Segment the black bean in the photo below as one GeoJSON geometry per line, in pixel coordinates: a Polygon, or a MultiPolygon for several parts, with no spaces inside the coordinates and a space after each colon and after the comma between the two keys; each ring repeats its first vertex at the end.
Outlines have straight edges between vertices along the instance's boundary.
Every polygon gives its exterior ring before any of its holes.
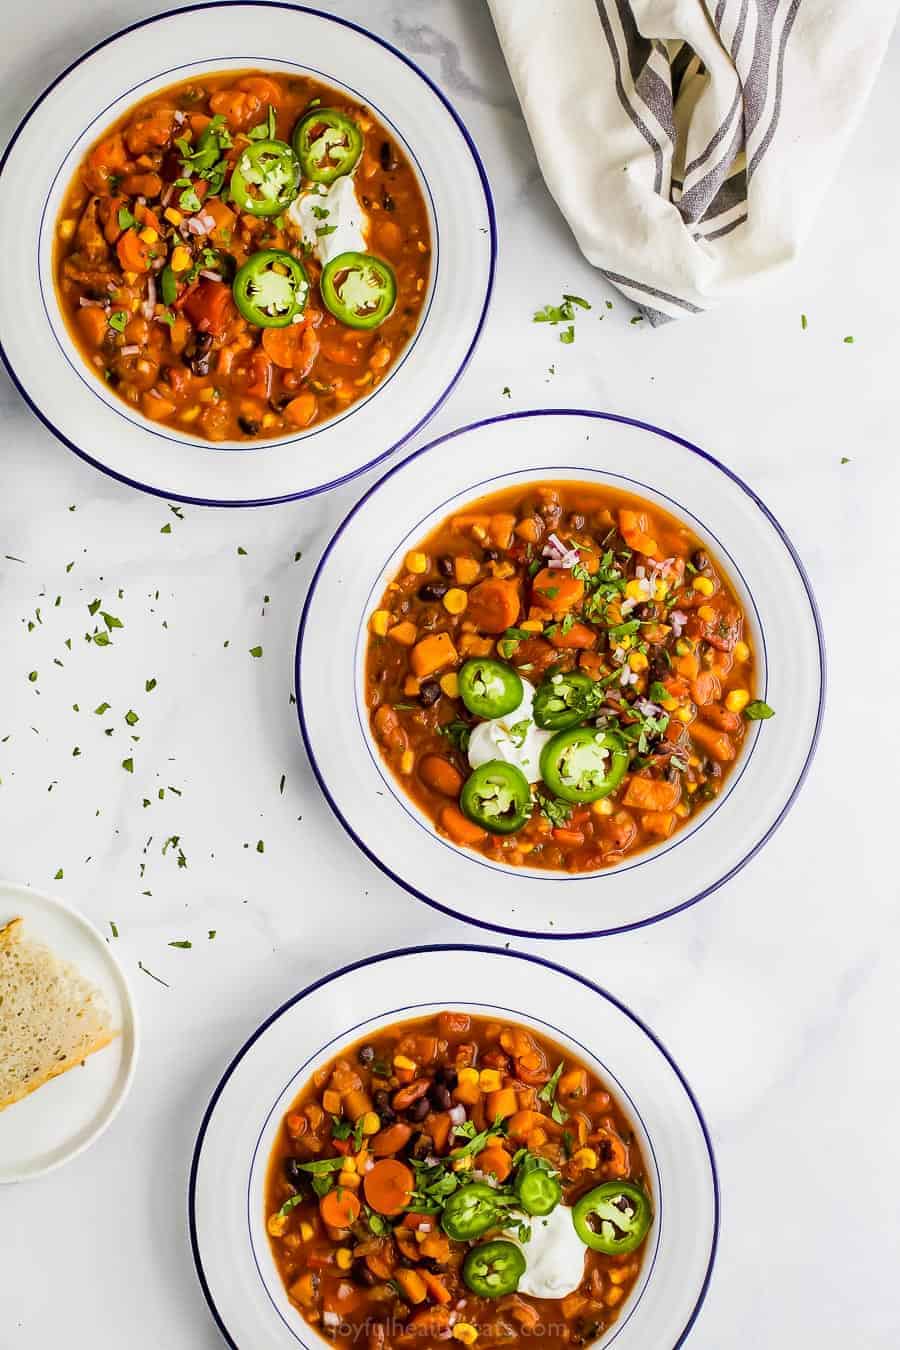
{"type": "Polygon", "coordinates": [[[455,571],[455,566],[454,557],[445,554],[438,559],[438,568],[442,575],[449,578],[453,578],[455,571]]]}
{"type": "Polygon", "coordinates": [[[367,1045],[360,1048],[357,1058],[362,1065],[369,1065],[374,1061],[375,1055],[374,1047],[367,1045]]]}
{"type": "Polygon", "coordinates": [[[500,560],[500,552],[496,549],[492,548],[484,549],[483,558],[484,562],[496,562],[500,560]]]}
{"type": "Polygon", "coordinates": [[[702,572],[711,567],[711,562],[707,553],[702,549],[698,549],[691,555],[691,563],[698,571],[702,572]]]}
{"type": "Polygon", "coordinates": [[[419,599],[425,602],[434,602],[442,600],[449,588],[444,582],[433,581],[426,583],[419,587],[417,594],[419,599]]]}
{"type": "Polygon", "coordinates": [[[387,172],[392,168],[392,152],[390,143],[387,141],[383,141],[380,147],[379,156],[382,169],[387,172]]]}
{"type": "Polygon", "coordinates": [[[451,1091],[456,1087],[458,1079],[456,1070],[448,1066],[440,1066],[437,1070],[435,1076],[435,1082],[442,1084],[451,1091]]]}
{"type": "Polygon", "coordinates": [[[435,1108],[442,1111],[451,1109],[452,1104],[452,1098],[450,1090],[442,1083],[434,1083],[429,1091],[429,1096],[435,1108]]]}
{"type": "Polygon", "coordinates": [[[295,1187],[298,1191],[307,1189],[309,1183],[308,1174],[301,1170],[300,1160],[293,1157],[287,1157],[284,1161],[284,1174],[288,1182],[295,1187]]]}
{"type": "Polygon", "coordinates": [[[440,685],[435,681],[427,681],[421,685],[418,696],[420,704],[425,707],[429,707],[438,701],[441,695],[440,685]]]}
{"type": "Polygon", "coordinates": [[[421,1098],[412,1105],[407,1112],[408,1117],[416,1122],[422,1121],[431,1112],[431,1104],[426,1096],[421,1098]]]}
{"type": "Polygon", "coordinates": [[[254,435],[260,430],[260,422],[243,416],[238,416],[238,425],[243,432],[248,435],[254,435]]]}
{"type": "Polygon", "coordinates": [[[351,1269],[352,1277],[354,1281],[367,1287],[371,1287],[378,1283],[378,1279],[369,1268],[366,1264],[364,1260],[358,1259],[354,1263],[351,1269]]]}
{"type": "Polygon", "coordinates": [[[385,211],[390,213],[396,209],[394,200],[387,191],[382,191],[382,206],[385,211]]]}

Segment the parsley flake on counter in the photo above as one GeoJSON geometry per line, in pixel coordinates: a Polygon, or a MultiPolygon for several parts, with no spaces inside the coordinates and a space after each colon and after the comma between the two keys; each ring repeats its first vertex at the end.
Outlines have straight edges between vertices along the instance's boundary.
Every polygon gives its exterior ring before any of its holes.
{"type": "Polygon", "coordinates": [[[843,465],[851,462],[850,457],[842,456],[839,462],[843,465]]]}
{"type": "Polygon", "coordinates": [[[132,710],[129,710],[125,715],[124,719],[129,726],[134,726],[139,720],[138,714],[132,710]]]}
{"type": "Polygon", "coordinates": [[[238,556],[247,556],[247,550],[241,546],[237,546],[237,552],[238,556]]]}
{"type": "Polygon", "coordinates": [[[110,709],[111,705],[105,701],[99,704],[94,710],[95,715],[101,715],[110,709]]]}
{"type": "Polygon", "coordinates": [[[756,700],[747,704],[743,711],[744,717],[750,721],[767,720],[775,716],[775,711],[765,702],[761,700],[756,700]]]}
{"type": "Polygon", "coordinates": [[[216,936],[217,930],[208,930],[208,940],[213,940],[216,936]]]}
{"type": "Polygon", "coordinates": [[[63,868],[59,868],[54,876],[54,880],[62,880],[64,876],[63,868]]]}
{"type": "Polygon", "coordinates": [[[189,940],[177,940],[175,941],[170,941],[168,944],[169,947],[181,949],[192,949],[192,942],[189,940]]]}
{"type": "Polygon", "coordinates": [[[801,330],[806,331],[808,327],[808,321],[806,313],[802,313],[800,317],[801,321],[801,330]]]}
{"type": "Polygon", "coordinates": [[[172,530],[171,522],[167,522],[160,530],[160,533],[167,534],[171,534],[172,530]]]}
{"type": "Polygon", "coordinates": [[[38,680],[38,671],[34,670],[36,671],[31,671],[28,675],[29,682],[34,683],[38,680]]]}
{"type": "Polygon", "coordinates": [[[851,335],[843,337],[843,344],[852,344],[855,342],[855,338],[851,335]]]}
{"type": "Polygon", "coordinates": [[[113,938],[119,938],[119,931],[117,926],[114,921],[110,920],[109,924],[111,932],[113,938]]]}
{"type": "Polygon", "coordinates": [[[261,839],[257,841],[256,847],[256,851],[261,854],[264,853],[265,849],[264,841],[261,839]]]}
{"type": "Polygon", "coordinates": [[[126,772],[131,773],[134,771],[133,758],[129,757],[122,761],[121,766],[126,772]]]}
{"type": "Polygon", "coordinates": [[[511,398],[511,390],[508,385],[504,386],[501,392],[501,396],[511,398]]]}
{"type": "Polygon", "coordinates": [[[151,678],[145,682],[145,692],[149,693],[156,688],[157,682],[155,678],[151,678]]]}
{"type": "Polygon", "coordinates": [[[249,653],[252,657],[256,658],[260,658],[263,654],[263,646],[257,646],[249,649],[249,653]]]}
{"type": "Polygon", "coordinates": [[[160,984],[167,988],[171,987],[167,982],[154,974],[140,961],[138,961],[138,967],[141,971],[160,984]]]}

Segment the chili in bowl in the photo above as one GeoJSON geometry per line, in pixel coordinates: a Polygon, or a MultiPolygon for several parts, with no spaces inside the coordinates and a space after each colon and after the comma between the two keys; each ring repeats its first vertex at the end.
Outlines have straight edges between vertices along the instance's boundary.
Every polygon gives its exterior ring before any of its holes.
{"type": "Polygon", "coordinates": [[[663,432],[599,414],[547,412],[507,417],[465,429],[411,457],[380,481],[341,526],[314,579],[301,623],[296,667],[300,719],[314,769],[339,817],[372,859],[418,896],[456,915],[508,931],[544,936],[592,935],[650,921],[707,895],[749,859],[782,818],[807,769],[817,735],[823,691],[822,639],[805,574],[779,528],[751,492],[707,455],[663,432]],[[336,706],[355,710],[355,717],[334,717],[336,706]],[[316,658],[326,644],[336,662],[316,658]],[[367,574],[357,560],[376,557],[367,574]]]}
{"type": "Polygon", "coordinates": [[[370,1350],[405,1350],[414,1345],[574,1344],[675,1350],[696,1314],[712,1267],[718,1219],[715,1170],[700,1112],[676,1067],[641,1023],[601,990],[547,962],[489,948],[416,948],[363,961],[317,983],[269,1018],[238,1055],[214,1095],[195,1150],[190,1203],[195,1258],[211,1306],[229,1342],[261,1349],[351,1341],[370,1350]]]}
{"type": "Polygon", "coordinates": [[[492,283],[496,241],[491,198],[474,144],[448,101],[412,63],[381,40],[333,16],[263,1],[259,4],[205,5],[155,17],[112,38],[76,63],[23,120],[0,167],[0,227],[11,242],[0,263],[8,301],[0,325],[3,354],[21,389],[54,433],[113,476],[164,495],[214,504],[255,504],[305,495],[344,481],[385,455],[431,416],[462,371],[480,333],[492,283]],[[160,49],[191,57],[161,68],[160,49]]]}

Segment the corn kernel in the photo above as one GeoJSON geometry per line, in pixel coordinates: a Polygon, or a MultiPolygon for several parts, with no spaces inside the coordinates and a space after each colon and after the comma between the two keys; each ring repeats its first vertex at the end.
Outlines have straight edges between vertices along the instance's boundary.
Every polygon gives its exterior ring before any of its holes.
{"type": "Polygon", "coordinates": [[[181,212],[173,207],[168,207],[164,213],[164,219],[175,226],[181,224],[184,218],[181,212]]]}
{"type": "Polygon", "coordinates": [[[152,244],[158,241],[159,236],[157,231],[152,227],[148,226],[139,231],[139,237],[148,244],[152,244]]]}
{"type": "Polygon", "coordinates": [[[380,636],[385,636],[393,617],[389,611],[385,610],[378,610],[373,613],[370,620],[370,628],[373,634],[380,636]]]}
{"type": "Polygon", "coordinates": [[[617,1286],[624,1284],[633,1273],[633,1267],[611,1267],[606,1272],[608,1278],[612,1284],[617,1286]]]}
{"type": "Polygon", "coordinates": [[[485,1092],[499,1090],[501,1086],[501,1076],[498,1070],[494,1069],[484,1069],[480,1071],[478,1082],[481,1089],[485,1092]]]}
{"type": "Polygon", "coordinates": [[[339,1269],[344,1270],[349,1270],[352,1265],[353,1261],[352,1251],[346,1247],[341,1247],[336,1250],[335,1255],[335,1260],[339,1269]]]}
{"type": "Polygon", "coordinates": [[[726,708],[733,713],[741,713],[750,701],[750,693],[745,689],[739,688],[730,691],[726,697],[725,702],[726,708]]]}
{"type": "Polygon", "coordinates": [[[352,1156],[348,1155],[345,1155],[342,1166],[342,1172],[353,1173],[356,1169],[356,1164],[352,1156]]]}
{"type": "Polygon", "coordinates": [[[304,1242],[308,1242],[314,1235],[314,1227],[309,1221],[302,1221],[299,1227],[299,1234],[304,1242]]]}
{"type": "Polygon", "coordinates": [[[367,1111],[362,1118],[362,1134],[365,1136],[370,1136],[375,1134],[380,1130],[381,1126],[380,1118],[376,1112],[372,1111],[367,1111]]]}
{"type": "Polygon", "coordinates": [[[196,420],[199,415],[201,410],[199,405],[194,405],[187,409],[178,416],[180,421],[190,423],[196,420]]]}
{"type": "Polygon", "coordinates": [[[614,811],[613,803],[606,797],[592,803],[591,811],[598,816],[610,816],[614,811]]]}
{"type": "Polygon", "coordinates": [[[696,782],[690,781],[685,785],[689,794],[694,794],[697,790],[699,785],[696,782]]]}
{"type": "Polygon", "coordinates": [[[647,590],[644,581],[638,578],[627,581],[625,589],[625,596],[630,599],[641,601],[647,599],[647,590]]]}
{"type": "Polygon", "coordinates": [[[684,802],[680,802],[675,808],[675,814],[682,818],[686,818],[689,814],[689,808],[684,802]]]}
{"type": "Polygon", "coordinates": [[[406,555],[405,564],[406,570],[415,574],[424,574],[428,568],[428,558],[422,551],[411,551],[406,555]]]}
{"type": "Polygon", "coordinates": [[[703,605],[698,608],[697,613],[700,618],[705,622],[710,623],[715,621],[716,617],[716,610],[711,606],[707,605],[703,605]]]}
{"type": "Polygon", "coordinates": [[[414,766],[415,758],[413,750],[407,750],[402,753],[400,764],[400,772],[405,775],[411,774],[414,766]]]}
{"type": "Polygon", "coordinates": [[[679,707],[676,711],[675,716],[684,723],[690,723],[693,719],[693,711],[691,705],[679,707]]]}
{"type": "Polygon", "coordinates": [[[267,1224],[267,1230],[270,1235],[274,1237],[281,1237],[285,1232],[287,1228],[289,1220],[288,1215],[284,1215],[279,1212],[276,1212],[269,1217],[267,1224]]]}
{"type": "Polygon", "coordinates": [[[419,694],[421,687],[421,683],[419,679],[412,675],[408,675],[404,680],[403,691],[405,696],[414,697],[419,694]]]}
{"type": "Polygon", "coordinates": [[[647,656],[643,652],[635,651],[628,656],[628,663],[632,671],[639,672],[646,670],[649,664],[647,656]]]}
{"type": "Polygon", "coordinates": [[[591,1148],[581,1148],[575,1152],[571,1160],[572,1164],[577,1166],[583,1171],[591,1171],[597,1169],[598,1161],[596,1151],[591,1148]]]}
{"type": "Polygon", "coordinates": [[[123,278],[126,283],[126,285],[131,286],[137,281],[138,275],[135,271],[127,270],[123,272],[123,278]]]}
{"type": "Polygon", "coordinates": [[[450,672],[441,677],[439,684],[442,691],[447,697],[454,698],[459,697],[459,686],[458,677],[455,672],[450,672]]]}
{"type": "Polygon", "coordinates": [[[668,586],[663,580],[657,580],[653,590],[653,599],[658,602],[664,600],[668,593],[668,586]]]}
{"type": "Polygon", "coordinates": [[[446,610],[450,613],[456,615],[463,613],[467,607],[468,599],[467,593],[462,589],[454,587],[449,589],[445,594],[443,598],[443,604],[446,610]]]}
{"type": "Polygon", "coordinates": [[[198,396],[200,402],[207,403],[213,403],[216,399],[216,389],[212,386],[207,386],[202,389],[198,396]]]}
{"type": "Polygon", "coordinates": [[[714,593],[715,587],[711,579],[704,576],[696,576],[693,581],[693,589],[703,595],[709,597],[714,593]]]}
{"type": "Polygon", "coordinates": [[[609,1307],[615,1306],[621,1301],[624,1296],[624,1290],[620,1287],[613,1286],[607,1293],[604,1298],[605,1304],[609,1307]]]}
{"type": "Polygon", "coordinates": [[[633,646],[633,639],[631,635],[626,634],[618,638],[618,646],[627,651],[629,649],[633,646]]]}
{"type": "Polygon", "coordinates": [[[452,1328],[452,1336],[459,1341],[466,1345],[472,1345],[478,1338],[478,1332],[475,1326],[469,1323],[459,1322],[452,1328]]]}
{"type": "Polygon", "coordinates": [[[527,619],[519,625],[524,631],[538,633],[542,632],[543,628],[543,622],[538,619],[527,619]]]}
{"type": "Polygon", "coordinates": [[[64,240],[70,240],[74,235],[76,227],[76,221],[73,219],[66,219],[60,223],[58,232],[60,237],[64,240]]]}
{"type": "Polygon", "coordinates": [[[408,1057],[401,1055],[395,1055],[393,1062],[394,1068],[410,1071],[416,1071],[417,1067],[416,1063],[408,1057]]]}
{"type": "Polygon", "coordinates": [[[479,1071],[471,1067],[465,1067],[459,1070],[458,1079],[458,1083],[478,1084],[479,1080],[479,1071]]]}
{"type": "Polygon", "coordinates": [[[354,1191],[358,1189],[361,1183],[361,1178],[355,1171],[351,1172],[343,1169],[338,1174],[338,1184],[340,1187],[354,1191]]]}
{"type": "Polygon", "coordinates": [[[190,251],[182,245],[178,245],[173,251],[170,262],[173,272],[181,272],[189,269],[192,261],[190,251]]]}
{"type": "Polygon", "coordinates": [[[268,428],[274,425],[278,421],[276,414],[268,412],[263,416],[262,425],[264,428],[268,428]]]}
{"type": "Polygon", "coordinates": [[[737,641],[734,646],[733,653],[735,660],[741,662],[747,662],[751,654],[749,645],[743,641],[737,641]]]}
{"type": "Polygon", "coordinates": [[[474,1160],[471,1155],[467,1155],[455,1159],[451,1165],[454,1172],[460,1172],[472,1170],[474,1166],[474,1160]]]}

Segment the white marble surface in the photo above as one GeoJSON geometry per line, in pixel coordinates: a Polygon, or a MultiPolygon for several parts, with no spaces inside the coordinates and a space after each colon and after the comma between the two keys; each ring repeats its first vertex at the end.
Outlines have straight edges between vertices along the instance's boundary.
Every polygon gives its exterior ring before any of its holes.
{"type": "MultiPolygon", "coordinates": [[[[896,801],[900,462],[895,427],[898,398],[896,101],[898,41],[801,262],[740,306],[653,332],[631,316],[580,257],[539,176],[486,11],[478,0],[322,0],[324,6],[365,22],[417,59],[457,103],[483,153],[500,212],[501,258],[490,323],[469,372],[429,433],[512,407],[580,404],[633,414],[683,433],[734,466],[772,506],[806,560],[821,605],[831,657],[829,710],[819,755],[799,803],[762,855],[717,896],[663,926],[598,943],[531,945],[608,986],[655,1026],[693,1083],[711,1125],[721,1170],[725,1217],[718,1266],[691,1350],[743,1347],[892,1350],[900,1343],[897,1201],[898,1137],[896,801]],[[529,315],[567,289],[595,302],[570,348],[529,315]]],[[[314,560],[363,481],[323,499],[251,513],[186,508],[178,519],[163,502],[125,489],[79,462],[44,431],[1,378],[0,551],[25,561],[0,561],[0,875],[59,893],[120,933],[116,947],[132,977],[146,1033],[137,1083],[122,1116],[95,1149],[52,1177],[1,1194],[0,1345],[21,1350],[64,1344],[101,1350],[204,1350],[221,1344],[195,1280],[186,1237],[186,1180],[194,1132],[224,1063],[257,1021],[304,983],[353,957],[409,942],[480,940],[475,931],[441,918],[382,877],[348,841],[311,781],[289,699],[297,616],[314,560]],[[83,643],[93,597],[126,624],[112,649],[83,643]],[[160,848],[177,833],[188,865],[160,848]],[[140,714],[133,745],[123,718],[129,707],[140,714]],[[138,971],[139,960],[170,985],[167,989],[138,971]],[[190,952],[166,944],[192,938],[190,952]]],[[[147,10],[138,0],[48,1],[19,11],[1,60],[0,131],[5,136],[42,85],[79,51],[147,10]]]]}

